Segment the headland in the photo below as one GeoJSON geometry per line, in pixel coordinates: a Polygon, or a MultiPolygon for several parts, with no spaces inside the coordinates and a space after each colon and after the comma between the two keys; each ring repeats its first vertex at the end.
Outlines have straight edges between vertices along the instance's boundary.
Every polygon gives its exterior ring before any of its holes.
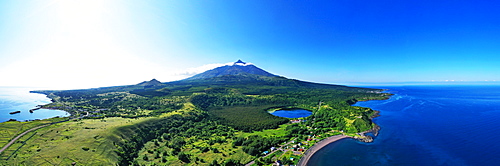
{"type": "MultiPolygon", "coordinates": [[[[377,136],[380,129],[380,126],[373,124],[374,125],[372,129],[359,133],[358,132],[356,136],[346,135],[337,135],[329,137],[318,142],[308,149],[301,158],[297,165],[300,166],[306,166],[310,159],[315,153],[323,148],[328,145],[337,141],[347,138],[351,138],[356,139],[363,142],[373,142],[373,138],[365,134],[369,133],[373,133],[373,135],[377,136]]],[[[371,121],[374,118],[379,116],[380,111],[375,111],[375,113],[370,117],[371,121]]]]}

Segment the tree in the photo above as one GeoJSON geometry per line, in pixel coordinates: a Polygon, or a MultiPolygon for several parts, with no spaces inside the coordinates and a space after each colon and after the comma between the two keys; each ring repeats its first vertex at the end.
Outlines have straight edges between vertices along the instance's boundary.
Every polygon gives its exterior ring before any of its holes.
{"type": "Polygon", "coordinates": [[[215,158],[212,162],[212,163],[209,164],[209,166],[220,166],[215,158]]]}
{"type": "Polygon", "coordinates": [[[229,159],[225,161],[224,164],[226,166],[241,166],[242,164],[237,161],[233,159],[229,159]]]}
{"type": "Polygon", "coordinates": [[[288,159],[286,159],[286,158],[282,160],[282,164],[285,165],[290,165],[294,164],[292,160],[288,159]]]}
{"type": "Polygon", "coordinates": [[[185,152],[180,152],[178,156],[178,159],[186,163],[189,163],[190,161],[190,156],[189,155],[184,153],[185,152]]]}
{"type": "Polygon", "coordinates": [[[164,163],[168,161],[166,157],[162,157],[162,162],[164,163]]]}
{"type": "Polygon", "coordinates": [[[160,153],[158,151],[155,155],[155,159],[161,158],[160,157],[160,153]]]}
{"type": "Polygon", "coordinates": [[[238,137],[233,143],[234,146],[241,146],[245,139],[243,138],[245,137],[238,137]]]}

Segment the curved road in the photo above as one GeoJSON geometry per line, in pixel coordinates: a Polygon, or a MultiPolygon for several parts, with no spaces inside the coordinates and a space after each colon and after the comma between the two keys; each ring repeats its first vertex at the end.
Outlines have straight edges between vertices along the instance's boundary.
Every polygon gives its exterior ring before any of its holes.
{"type": "Polygon", "coordinates": [[[45,127],[50,125],[67,121],[75,119],[80,119],[89,115],[89,112],[87,112],[87,114],[77,118],[73,118],[66,120],[51,123],[40,126],[35,127],[28,130],[22,133],[13,139],[1,149],[0,150],[0,154],[14,143],[20,138],[26,134],[32,131],[45,127]]]}
{"type": "Polygon", "coordinates": [[[14,143],[20,138],[26,134],[30,132],[38,129],[44,127],[51,125],[52,124],[46,124],[44,125],[32,128],[22,133],[13,139],[1,149],[0,148],[0,153],[1,153],[14,143]]]}
{"type": "MultiPolygon", "coordinates": [[[[290,141],[283,145],[280,145],[280,148],[277,148],[273,151],[269,153],[264,156],[260,157],[262,158],[266,157],[270,155],[275,152],[279,151],[283,151],[283,147],[287,146],[288,145],[297,139],[298,138],[294,138],[294,139],[290,141]]],[[[245,165],[245,166],[249,166],[255,163],[255,160],[252,160],[252,161],[246,164],[245,165]]]]}

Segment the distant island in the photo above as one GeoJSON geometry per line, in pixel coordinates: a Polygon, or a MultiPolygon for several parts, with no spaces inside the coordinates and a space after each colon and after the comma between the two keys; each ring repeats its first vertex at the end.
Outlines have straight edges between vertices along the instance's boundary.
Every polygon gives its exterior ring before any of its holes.
{"type": "MultiPolygon", "coordinates": [[[[239,60],[233,64],[216,68],[183,80],[164,83],[154,79],[134,85],[75,90],[47,90],[31,92],[46,95],[54,101],[39,108],[64,110],[72,114],[71,120],[41,128],[24,141],[25,145],[16,150],[4,151],[1,156],[7,164],[48,165],[56,163],[66,165],[164,165],[270,165],[276,162],[287,165],[296,165],[307,150],[316,143],[331,136],[341,135],[367,141],[372,139],[364,133],[378,128],[370,119],[377,116],[377,112],[368,108],[350,106],[358,101],[387,99],[391,94],[382,93],[381,89],[358,88],[339,85],[322,84],[290,79],[272,74],[252,64],[239,60]],[[300,109],[312,111],[311,116],[291,119],[271,115],[266,111],[279,109],[300,109]]],[[[29,124],[38,122],[5,122],[0,125],[0,129],[14,124],[23,123],[29,124]]]]}

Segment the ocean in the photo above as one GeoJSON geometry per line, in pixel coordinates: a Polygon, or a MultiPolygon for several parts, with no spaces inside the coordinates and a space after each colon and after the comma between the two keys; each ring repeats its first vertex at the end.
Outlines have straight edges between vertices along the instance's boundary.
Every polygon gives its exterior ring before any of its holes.
{"type": "Polygon", "coordinates": [[[18,121],[22,121],[40,119],[45,119],[58,116],[62,117],[70,115],[67,112],[59,110],[40,109],[35,111],[32,113],[29,112],[30,109],[36,108],[37,105],[47,104],[51,102],[49,98],[42,94],[28,93],[32,90],[35,90],[35,88],[11,87],[0,87],[0,122],[4,122],[14,118],[18,121]],[[20,113],[14,114],[8,114],[15,111],[21,111],[20,113]]]}
{"type": "Polygon", "coordinates": [[[390,89],[386,92],[394,94],[389,100],[358,102],[355,106],[367,107],[380,111],[381,116],[374,119],[375,123],[382,127],[379,134],[372,143],[365,143],[350,139],[344,139],[331,144],[317,152],[311,159],[308,165],[320,166],[341,165],[446,165],[454,166],[469,165],[500,165],[500,145],[496,142],[500,141],[500,86],[476,86],[443,86],[429,86],[407,86],[369,87],[371,88],[390,89]]]}

